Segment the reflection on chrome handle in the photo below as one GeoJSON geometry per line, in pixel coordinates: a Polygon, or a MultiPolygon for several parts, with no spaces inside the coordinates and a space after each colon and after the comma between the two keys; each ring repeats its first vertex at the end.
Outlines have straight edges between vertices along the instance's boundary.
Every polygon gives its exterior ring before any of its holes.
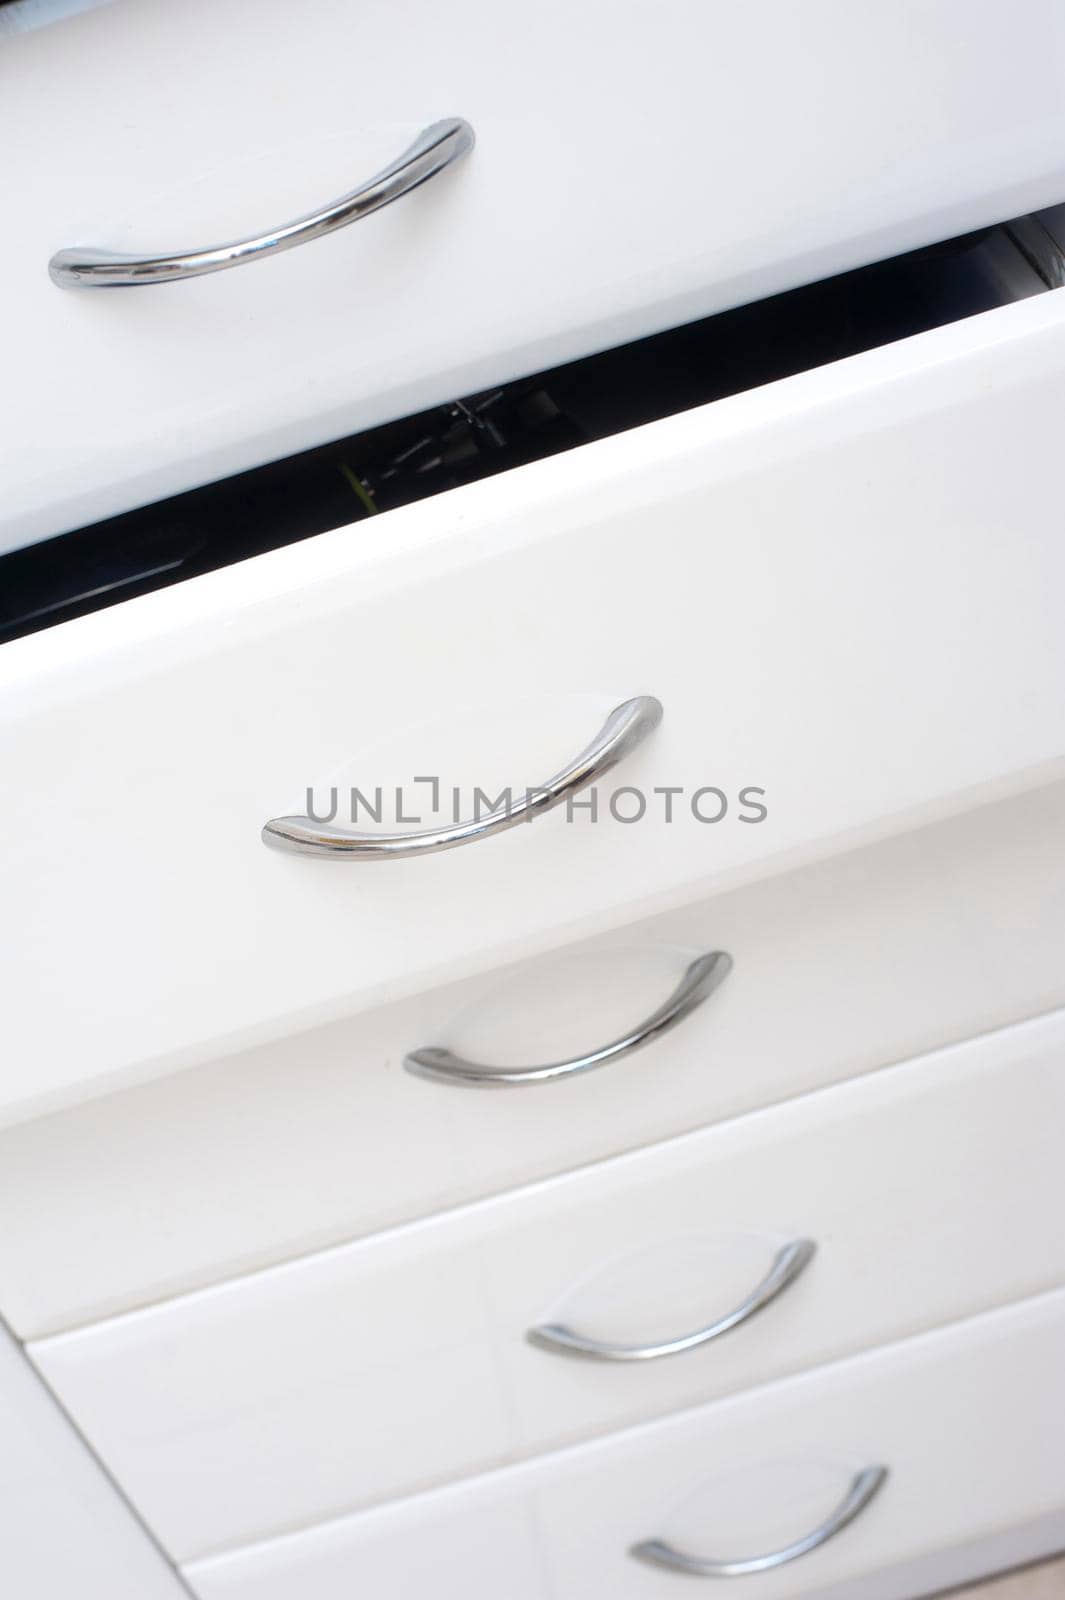
{"type": "Polygon", "coordinates": [[[561,1324],[544,1324],[530,1329],[526,1336],[530,1343],[546,1350],[607,1361],[624,1362],[646,1361],[686,1352],[709,1342],[746,1321],[767,1305],[798,1277],[815,1253],[816,1244],[810,1239],[799,1239],[789,1243],[778,1252],[767,1275],[736,1308],[710,1325],[677,1339],[655,1344],[639,1345],[614,1344],[589,1338],[561,1324]]]}
{"type": "Polygon", "coordinates": [[[497,834],[551,810],[601,778],[646,738],[662,719],[662,705],[652,696],[639,696],[622,703],[613,710],[592,742],[566,767],[540,787],[528,790],[523,798],[476,819],[444,828],[394,834],[357,833],[329,823],[317,823],[307,816],[289,816],[268,820],[262,831],[263,842],[276,848],[312,855],[366,861],[421,856],[453,848],[497,834]]]}
{"type": "Polygon", "coordinates": [[[888,1477],[888,1469],[880,1464],[866,1468],[855,1476],[844,1498],[826,1520],[810,1533],[779,1550],[748,1559],[718,1560],[690,1555],[661,1540],[653,1539],[632,1546],[629,1553],[638,1559],[685,1574],[717,1578],[747,1575],[779,1567],[814,1550],[842,1531],[869,1503],[888,1477]]]}
{"type": "Polygon", "coordinates": [[[468,1061],[441,1047],[424,1047],[409,1053],[404,1060],[405,1069],[417,1076],[451,1084],[476,1087],[514,1086],[540,1083],[573,1076],[633,1053],[676,1025],[712,993],[731,970],[732,960],[725,952],[712,952],[696,959],[689,965],[676,989],[658,1009],[631,1031],[588,1054],[561,1062],[529,1067],[496,1067],[468,1061]]]}
{"type": "Polygon", "coordinates": [[[402,155],[358,188],[308,214],[266,232],[219,245],[176,253],[127,254],[95,249],[66,248],[55,254],[49,263],[49,275],[59,287],[121,287],[182,280],[235,267],[276,254],[331,233],[374,212],[411,191],[472,150],[475,136],[468,122],[451,117],[428,126],[402,155]]]}

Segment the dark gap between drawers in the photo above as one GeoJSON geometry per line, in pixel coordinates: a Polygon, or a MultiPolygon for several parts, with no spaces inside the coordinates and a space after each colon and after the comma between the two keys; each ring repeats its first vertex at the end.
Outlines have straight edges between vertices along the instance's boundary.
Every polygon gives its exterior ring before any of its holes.
{"type": "Polygon", "coordinates": [[[527,377],[307,451],[59,536],[0,558],[0,641],[9,640],[194,576],[631,428],[976,314],[1061,284],[1063,255],[1053,235],[1038,218],[1029,217],[887,260],[527,377]]]}

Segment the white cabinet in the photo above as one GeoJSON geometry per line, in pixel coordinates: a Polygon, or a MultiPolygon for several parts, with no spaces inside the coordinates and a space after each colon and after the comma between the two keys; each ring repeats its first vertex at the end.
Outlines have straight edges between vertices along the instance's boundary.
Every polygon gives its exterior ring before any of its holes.
{"type": "Polygon", "coordinates": [[[1060,772],[1065,711],[1065,641],[1056,601],[1065,580],[1065,550],[1046,508],[1057,491],[1065,297],[1054,292],[607,440],[9,644],[0,655],[0,738],[7,773],[2,827],[19,848],[4,859],[6,1030],[0,1109],[11,1118],[235,1050],[462,977],[1041,782],[1060,772]],[[585,743],[612,705],[645,691],[662,699],[664,723],[616,772],[648,796],[648,818],[637,824],[561,812],[445,855],[368,865],[314,861],[264,850],[259,831],[268,818],[303,807],[308,784],[366,789],[438,774],[443,792],[536,785],[585,743]],[[690,801],[708,785],[734,799],[746,785],[765,789],[766,819],[746,824],[735,802],[718,824],[697,820],[690,801]],[[657,809],[668,786],[685,794],[668,826],[657,809]]]}
{"type": "Polygon", "coordinates": [[[1065,1108],[1065,1014],[1058,1015],[523,1191],[29,1347],[33,1359],[171,1551],[179,1560],[325,1518],[731,1392],[1065,1283],[1065,1178],[1058,1151],[1065,1108]],[[755,1316],[715,1339],[657,1360],[597,1361],[530,1344],[529,1330],[560,1322],[585,1339],[652,1349],[710,1327],[744,1302],[788,1242],[804,1237],[817,1245],[813,1260],[755,1316]]]}
{"type": "Polygon", "coordinates": [[[0,139],[5,154],[4,365],[18,374],[0,430],[5,450],[1,550],[622,341],[1063,199],[1063,42],[1055,0],[1019,0],[1008,12],[959,0],[928,0],[916,11],[885,0],[776,0],[708,12],[700,0],[667,0],[651,10],[634,0],[585,0],[578,18],[562,0],[516,9],[481,0],[450,8],[424,0],[346,5],[337,0],[185,0],[179,7],[124,1],[6,42],[0,60],[0,139]],[[111,291],[61,291],[47,276],[51,254],[68,246],[169,253],[274,229],[349,190],[398,154],[424,125],[451,114],[470,119],[479,137],[473,156],[380,214],[272,260],[191,282],[111,291]]]}
{"type": "MultiPolygon", "coordinates": [[[[596,441],[320,536],[248,560],[203,536],[205,559],[236,564],[181,583],[177,561],[137,576],[174,586],[11,642],[0,654],[3,1034],[0,1073],[0,1310],[59,1404],[0,1333],[0,1574],[32,1600],[163,1600],[187,1580],[200,1600],[666,1598],[689,1580],[630,1553],[649,1538],[701,1571],[738,1561],[749,1600],[901,1600],[1064,1541],[1062,1060],[1065,1053],[1065,547],[1058,533],[1065,299],[1043,224],[1022,219],[978,247],[958,236],[1065,199],[1065,34],[1055,0],[974,9],[962,0],[767,0],[759,8],[593,0],[583,7],[192,0],[177,8],[120,0],[7,41],[0,55],[7,382],[0,554],[259,465],[656,332],[951,237],[967,269],[948,283],[924,251],[921,317],[907,322],[909,256],[872,282],[862,339],[898,342],[606,438],[596,422],[596,441]],[[62,289],[55,251],[180,253],[277,228],[353,187],[442,117],[472,122],[477,148],[358,225],[182,284],[62,289]],[[573,789],[602,720],[637,695],[665,716],[579,804],[437,855],[406,840],[386,864],[272,852],[269,819],[318,807],[377,829],[444,826],[549,780],[573,789]],[[469,1078],[568,1063],[492,1095],[440,1080],[441,1051],[469,1078]],[[725,980],[696,1008],[681,1003],[686,974],[711,956],[725,980]],[[760,1560],[799,1540],[802,1560],[760,1560]]],[[[14,555],[15,629],[116,593],[111,530],[14,555]]],[[[633,358],[628,381],[643,394],[661,343],[633,358]]],[[[820,344],[798,311],[793,370],[820,344]]],[[[283,535],[247,514],[248,549],[283,535]]],[[[653,415],[695,397],[671,378],[653,415]]],[[[572,417],[553,445],[588,436],[572,417]]]]}
{"type": "Polygon", "coordinates": [[[20,1600],[181,1600],[186,1590],[74,1430],[12,1339],[0,1328],[0,1589],[20,1600]]]}
{"type": "MultiPolygon", "coordinates": [[[[633,1560],[631,1545],[657,1537],[702,1557],[752,1557],[778,1548],[821,1525],[861,1469],[875,1463],[889,1468],[883,1487],[850,1526],[807,1555],[774,1570],[746,1575],[734,1585],[752,1600],[904,1600],[1058,1550],[1065,1539],[1065,1386],[1061,1356],[1065,1325],[1065,1292],[1058,1292],[585,1446],[192,1565],[185,1572],[200,1600],[348,1600],[353,1592],[399,1600],[430,1590],[442,1600],[515,1596],[522,1600],[577,1600],[607,1594],[614,1600],[659,1600],[701,1592],[695,1579],[633,1560]]],[[[731,1592],[732,1580],[707,1580],[707,1593],[731,1592]]]]}
{"type": "MultiPolygon", "coordinates": [[[[1065,1004],[1065,785],[1015,797],[534,959],[7,1129],[0,1136],[0,1307],[21,1336],[36,1337],[380,1229],[740,1114],[1065,1004]],[[700,950],[729,951],[734,969],[701,1008],[633,1055],[571,1080],[486,1092],[422,1081],[401,1069],[405,1052],[438,1044],[483,1061],[515,1065],[555,1060],[600,1046],[655,1010],[700,950]]],[[[359,893],[350,868],[340,866],[341,891],[359,893]]]]}

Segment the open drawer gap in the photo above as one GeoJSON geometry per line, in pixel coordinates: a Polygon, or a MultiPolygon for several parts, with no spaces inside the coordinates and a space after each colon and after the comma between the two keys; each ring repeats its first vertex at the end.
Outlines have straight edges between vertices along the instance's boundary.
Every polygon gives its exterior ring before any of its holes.
{"type": "Polygon", "coordinates": [[[502,385],[242,473],[17,551],[0,559],[0,640],[11,639],[211,570],[326,532],[565,450],[1061,286],[1065,281],[1065,206],[871,265],[502,385]]]}

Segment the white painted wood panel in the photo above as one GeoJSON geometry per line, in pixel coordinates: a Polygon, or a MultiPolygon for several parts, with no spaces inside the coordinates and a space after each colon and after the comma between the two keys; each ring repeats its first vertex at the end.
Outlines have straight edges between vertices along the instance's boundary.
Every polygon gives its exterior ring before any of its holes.
{"type": "Polygon", "coordinates": [[[536,959],[8,1129],[0,1137],[0,1308],[24,1337],[41,1336],[723,1119],[1065,1004],[1065,785],[1037,790],[536,959]],[[614,1038],[661,1002],[694,952],[721,947],[733,954],[735,969],[709,1001],[649,1048],[582,1078],[506,1093],[478,1093],[417,1080],[399,1068],[405,1050],[442,1043],[482,1060],[516,1064],[566,1057],[614,1038]]]}
{"type": "MultiPolygon", "coordinates": [[[[625,1552],[637,1540],[666,1535],[699,1554],[757,1554],[817,1525],[840,1497],[852,1473],[875,1460],[890,1467],[886,1485],[858,1519],[829,1543],[786,1567],[742,1578],[742,1594],[756,1600],[906,1600],[1057,1550],[1065,1540],[1064,1293],[1057,1292],[599,1442],[191,1566],[187,1575],[201,1600],[348,1600],[355,1590],[381,1600],[405,1600],[426,1590],[443,1600],[516,1596],[520,1600],[580,1600],[595,1594],[618,1600],[661,1600],[699,1590],[697,1581],[637,1564],[625,1552]]],[[[714,1594],[726,1584],[702,1584],[714,1594]]]]}
{"type": "Polygon", "coordinates": [[[1065,1115],[1065,1012],[518,1193],[29,1347],[33,1359],[174,1555],[181,1560],[306,1524],[731,1392],[1065,1283],[1065,1171],[1060,1160],[1060,1131],[1065,1115]],[[697,1350],[654,1362],[607,1365],[544,1351],[525,1340],[531,1326],[560,1319],[591,1337],[624,1344],[656,1343],[686,1335],[726,1315],[755,1287],[786,1240],[804,1236],[818,1244],[813,1263],[757,1317],[697,1350]]]}
{"type": "Polygon", "coordinates": [[[4,361],[19,381],[4,387],[2,549],[49,535],[398,415],[735,304],[1065,199],[1065,36],[1055,0],[1021,0],[1006,9],[951,0],[902,7],[889,0],[764,0],[758,7],[586,0],[577,20],[564,0],[518,9],[480,0],[452,9],[430,1],[320,0],[188,0],[176,7],[127,0],[5,42],[0,58],[0,140],[5,154],[4,361]],[[52,252],[76,244],[124,250],[190,249],[279,225],[345,192],[397,155],[423,125],[448,114],[469,118],[480,138],[472,159],[384,213],[282,258],[190,283],[97,294],[60,292],[47,278],[52,252]]]}
{"type": "Polygon", "coordinates": [[[95,1461],[10,1336],[0,1328],[0,1591],[19,1600],[182,1600],[186,1590],[95,1461]]]}
{"type": "Polygon", "coordinates": [[[1026,1566],[1016,1571],[997,1575],[966,1589],[958,1596],[958,1600],[1058,1600],[1065,1587],[1065,1556],[1057,1559],[1026,1566]]]}
{"type": "Polygon", "coordinates": [[[5,1032],[0,1111],[12,1118],[276,1037],[511,961],[1049,779],[1065,756],[1065,641],[1056,600],[1065,584],[1065,550],[1047,506],[1057,505],[1065,360],[1065,297],[1058,291],[507,474],[7,645],[0,654],[0,733],[5,781],[0,820],[14,847],[3,860],[5,1032]],[[635,692],[655,692],[666,706],[663,726],[617,772],[626,785],[766,789],[767,820],[744,826],[734,805],[719,827],[695,819],[688,804],[668,826],[653,805],[640,825],[556,813],[497,839],[433,857],[364,867],[285,857],[262,847],[263,820],[302,805],[307,783],[385,784],[434,771],[465,790],[536,783],[584,744],[608,708],[635,692]]]}

